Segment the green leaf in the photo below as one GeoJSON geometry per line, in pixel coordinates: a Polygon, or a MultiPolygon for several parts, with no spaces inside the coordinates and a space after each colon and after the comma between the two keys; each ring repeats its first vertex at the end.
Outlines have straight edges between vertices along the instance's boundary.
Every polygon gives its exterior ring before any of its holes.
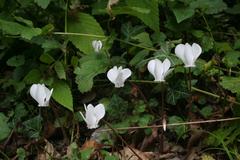
{"type": "Polygon", "coordinates": [[[177,21],[177,23],[179,23],[186,19],[187,19],[193,16],[195,12],[194,10],[195,9],[189,6],[176,6],[172,9],[177,21]]]}
{"type": "Polygon", "coordinates": [[[205,118],[207,118],[212,115],[213,108],[211,106],[207,106],[203,108],[200,110],[201,115],[205,118]]]}
{"type": "Polygon", "coordinates": [[[80,59],[80,67],[78,67],[76,68],[74,73],[76,74],[76,83],[78,84],[78,88],[82,93],[91,90],[91,89],[93,85],[93,78],[99,74],[104,73],[106,72],[108,65],[108,58],[103,54],[94,54],[90,55],[87,55],[80,59]]]}
{"type": "Polygon", "coordinates": [[[112,12],[114,15],[123,14],[129,14],[135,16],[140,19],[148,26],[152,29],[157,32],[159,32],[159,15],[158,2],[155,0],[126,0],[126,4],[123,5],[121,4],[120,3],[112,7],[112,12]]]}
{"type": "Polygon", "coordinates": [[[59,79],[66,79],[66,75],[64,67],[62,63],[63,62],[57,61],[56,61],[54,65],[54,68],[57,74],[59,79]]]}
{"type": "Polygon", "coordinates": [[[8,122],[7,124],[8,118],[2,113],[0,113],[0,126],[1,130],[0,135],[0,141],[5,140],[3,139],[7,138],[11,131],[11,129],[9,127],[8,122]]]}
{"type": "Polygon", "coordinates": [[[37,3],[37,5],[44,9],[46,9],[49,4],[51,1],[52,0],[34,0],[35,3],[37,3]]]}
{"type": "Polygon", "coordinates": [[[26,151],[22,148],[18,148],[17,150],[17,154],[18,160],[25,160],[26,158],[26,151]]]}
{"type": "Polygon", "coordinates": [[[40,133],[42,128],[42,122],[43,120],[41,116],[39,115],[34,117],[30,119],[27,119],[29,120],[23,122],[23,126],[25,127],[24,130],[24,134],[28,135],[31,138],[38,138],[40,137],[40,133]]]}
{"type": "Polygon", "coordinates": [[[39,28],[35,28],[27,26],[25,26],[15,22],[5,20],[0,18],[0,30],[2,30],[4,34],[14,35],[16,35],[14,36],[19,35],[23,38],[28,39],[26,40],[30,40],[33,38],[31,37],[37,36],[41,34],[41,29],[39,28]]]}
{"type": "Polygon", "coordinates": [[[16,55],[18,56],[14,56],[7,60],[7,62],[6,62],[8,66],[17,67],[23,65],[25,63],[25,59],[24,55],[16,55]]]}
{"type": "Polygon", "coordinates": [[[73,111],[73,99],[70,87],[69,86],[65,81],[55,81],[53,85],[54,90],[53,91],[53,95],[52,95],[55,101],[56,101],[63,106],[71,111],[73,111]]]}
{"type": "Polygon", "coordinates": [[[240,77],[233,77],[223,76],[222,78],[221,76],[222,81],[220,83],[221,86],[225,89],[229,90],[234,93],[240,93],[240,77]]]}
{"type": "Polygon", "coordinates": [[[40,61],[44,63],[49,64],[53,63],[55,60],[51,55],[47,53],[43,53],[40,57],[40,61]]]}
{"type": "Polygon", "coordinates": [[[201,9],[204,13],[209,14],[215,14],[223,11],[228,8],[227,7],[227,6],[225,2],[222,1],[224,0],[210,0],[212,1],[206,0],[195,0],[197,1],[193,1],[190,6],[193,8],[197,8],[201,9]]]}
{"type": "Polygon", "coordinates": [[[23,81],[27,84],[29,84],[38,83],[41,78],[41,74],[39,70],[37,69],[34,69],[30,70],[28,74],[24,77],[23,81]]]}
{"type": "Polygon", "coordinates": [[[223,61],[226,66],[230,68],[235,67],[239,64],[240,52],[238,51],[231,51],[227,52],[222,61],[223,61]]]}
{"type": "Polygon", "coordinates": [[[141,43],[139,45],[147,47],[152,47],[152,41],[151,41],[148,33],[144,32],[141,33],[133,37],[132,38],[132,39],[137,40],[141,43]]]}
{"type": "Polygon", "coordinates": [[[92,41],[95,40],[102,40],[105,38],[104,33],[101,27],[97,21],[91,15],[84,13],[80,13],[77,15],[77,19],[73,20],[69,20],[68,25],[68,32],[79,33],[81,33],[89,35],[98,35],[96,36],[82,36],[76,35],[72,36],[68,36],[68,39],[79,49],[86,54],[91,54],[91,53],[95,54],[95,53],[92,46],[92,41]]]}
{"type": "MultiPolygon", "coordinates": [[[[187,131],[187,127],[185,125],[181,125],[181,126],[172,127],[169,129],[175,131],[178,137],[179,138],[181,138],[185,139],[186,137],[186,135],[185,135],[187,131]]],[[[171,116],[169,119],[169,124],[174,123],[179,123],[184,122],[182,118],[178,116],[171,116]]]]}
{"type": "Polygon", "coordinates": [[[148,56],[149,52],[150,51],[144,50],[139,51],[141,52],[136,53],[136,54],[131,60],[129,63],[131,66],[135,66],[141,63],[144,59],[144,58],[148,56]]]}

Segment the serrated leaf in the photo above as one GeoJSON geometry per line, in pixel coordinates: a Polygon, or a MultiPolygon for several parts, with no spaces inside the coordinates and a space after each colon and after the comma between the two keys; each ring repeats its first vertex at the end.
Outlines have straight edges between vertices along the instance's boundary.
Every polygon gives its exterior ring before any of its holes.
{"type": "Polygon", "coordinates": [[[39,28],[35,28],[27,26],[25,26],[15,22],[9,21],[2,19],[0,19],[0,28],[3,32],[4,34],[15,35],[19,35],[23,38],[28,39],[26,40],[31,40],[32,37],[36,36],[41,34],[41,29],[39,28]]]}
{"type": "MultiPolygon", "coordinates": [[[[179,139],[180,138],[184,138],[182,139],[186,138],[185,132],[186,134],[187,130],[187,127],[184,125],[180,125],[182,126],[178,126],[172,127],[169,129],[175,131],[179,139]]],[[[174,123],[179,123],[184,122],[182,118],[178,116],[173,116],[169,117],[169,124],[174,123]]]]}
{"type": "Polygon", "coordinates": [[[221,76],[222,81],[220,83],[221,86],[225,89],[229,90],[234,93],[240,93],[240,77],[233,77],[223,76],[222,78],[221,76]]]}
{"type": "Polygon", "coordinates": [[[25,57],[22,55],[17,55],[19,56],[14,56],[7,60],[7,62],[6,62],[8,66],[17,67],[23,65],[25,62],[25,57]]]}
{"type": "Polygon", "coordinates": [[[57,74],[59,79],[66,79],[66,75],[64,67],[62,63],[63,62],[57,61],[56,61],[54,65],[54,68],[57,74]]]}
{"type": "Polygon", "coordinates": [[[35,3],[37,3],[37,5],[44,9],[46,9],[49,4],[51,1],[52,0],[34,0],[35,3]]]}
{"type": "Polygon", "coordinates": [[[95,40],[102,40],[105,38],[104,33],[101,27],[97,21],[91,15],[84,13],[80,13],[77,15],[77,19],[73,20],[69,20],[68,25],[68,32],[79,33],[81,33],[91,35],[97,35],[96,37],[92,36],[75,36],[77,35],[72,36],[68,36],[68,39],[79,49],[86,54],[91,54],[91,53],[95,54],[94,50],[92,46],[92,41],[95,40]]]}
{"type": "Polygon", "coordinates": [[[5,140],[3,139],[7,138],[10,133],[11,130],[10,129],[9,125],[7,124],[8,118],[2,113],[0,113],[0,126],[1,130],[0,135],[0,141],[5,140]]]}
{"type": "Polygon", "coordinates": [[[91,89],[93,85],[93,79],[96,75],[107,72],[106,71],[108,66],[108,61],[107,57],[103,54],[91,54],[93,55],[88,55],[80,59],[80,67],[78,67],[76,68],[74,73],[76,74],[76,83],[78,84],[78,88],[82,93],[91,90],[91,89]]]}
{"type": "Polygon", "coordinates": [[[195,12],[194,10],[195,9],[189,6],[176,6],[172,9],[177,21],[177,23],[179,23],[186,19],[187,19],[193,16],[195,12]]]}
{"type": "Polygon", "coordinates": [[[54,88],[52,97],[53,97],[55,101],[56,101],[64,107],[70,110],[71,111],[73,111],[73,99],[71,90],[68,84],[64,81],[56,81],[55,83],[54,81],[53,88],[54,88]]]}

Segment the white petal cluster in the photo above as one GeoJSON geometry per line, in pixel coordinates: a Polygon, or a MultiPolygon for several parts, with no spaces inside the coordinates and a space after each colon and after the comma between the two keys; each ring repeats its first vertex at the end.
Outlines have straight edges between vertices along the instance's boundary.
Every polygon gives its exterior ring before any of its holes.
{"type": "Polygon", "coordinates": [[[186,68],[191,67],[195,67],[195,62],[202,52],[202,49],[199,44],[193,43],[192,46],[190,44],[186,43],[185,45],[183,44],[178,44],[175,49],[175,53],[177,57],[181,59],[185,65],[186,68]]]}
{"type": "Polygon", "coordinates": [[[33,84],[30,89],[30,95],[38,102],[38,106],[41,107],[49,106],[49,101],[53,91],[53,89],[49,90],[44,84],[33,84]]]}
{"type": "Polygon", "coordinates": [[[104,117],[105,113],[105,108],[103,104],[99,104],[94,107],[92,104],[88,104],[87,107],[84,103],[85,112],[85,116],[84,116],[81,111],[80,113],[84,120],[87,124],[87,127],[90,129],[94,129],[98,127],[98,124],[100,120],[104,117]]]}
{"type": "Polygon", "coordinates": [[[120,67],[115,66],[107,72],[107,76],[110,81],[114,84],[116,88],[124,87],[124,83],[126,80],[126,79],[130,77],[132,73],[130,69],[127,68],[123,69],[121,65],[120,67]]]}
{"type": "Polygon", "coordinates": [[[98,52],[96,53],[100,52],[100,51],[102,47],[102,42],[99,40],[95,40],[93,41],[92,42],[92,46],[95,52],[98,52]]]}
{"type": "Polygon", "coordinates": [[[150,60],[147,67],[150,73],[154,76],[155,80],[154,81],[164,82],[165,81],[165,77],[174,69],[170,69],[171,65],[170,61],[166,58],[163,62],[161,60],[157,59],[150,60]]]}

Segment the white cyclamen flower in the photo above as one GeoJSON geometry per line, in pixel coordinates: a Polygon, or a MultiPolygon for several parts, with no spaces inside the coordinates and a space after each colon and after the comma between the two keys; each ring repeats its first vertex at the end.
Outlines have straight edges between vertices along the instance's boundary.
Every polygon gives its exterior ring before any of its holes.
{"type": "Polygon", "coordinates": [[[154,81],[158,81],[163,82],[165,81],[165,77],[174,69],[170,69],[171,65],[170,61],[166,58],[163,62],[158,59],[154,59],[149,61],[148,64],[147,69],[148,67],[149,72],[153,75],[155,79],[154,81]]]}
{"type": "Polygon", "coordinates": [[[49,105],[49,101],[53,91],[53,89],[49,90],[47,87],[46,88],[44,84],[33,84],[30,89],[30,95],[38,102],[38,106],[41,107],[47,106],[49,105]]]}
{"type": "Polygon", "coordinates": [[[92,47],[93,47],[95,52],[99,52],[101,50],[102,46],[102,42],[99,40],[96,40],[92,41],[92,47]]]}
{"type": "Polygon", "coordinates": [[[193,43],[192,46],[187,43],[185,45],[183,44],[178,44],[175,49],[175,53],[177,57],[181,59],[185,65],[185,67],[195,67],[195,62],[202,52],[202,49],[199,44],[193,43]]]}
{"type": "Polygon", "coordinates": [[[89,129],[93,129],[98,127],[98,124],[101,118],[102,119],[104,117],[105,113],[105,108],[103,104],[98,104],[98,105],[94,107],[92,104],[88,104],[87,107],[84,103],[85,112],[85,116],[84,116],[81,111],[80,113],[84,120],[87,124],[87,126],[89,129]]]}
{"type": "Polygon", "coordinates": [[[115,66],[107,72],[107,76],[109,80],[113,83],[114,83],[116,88],[119,88],[124,86],[124,83],[128,77],[130,77],[132,73],[131,74],[131,70],[127,68],[124,69],[123,70],[121,65],[119,68],[116,66],[115,66]]]}

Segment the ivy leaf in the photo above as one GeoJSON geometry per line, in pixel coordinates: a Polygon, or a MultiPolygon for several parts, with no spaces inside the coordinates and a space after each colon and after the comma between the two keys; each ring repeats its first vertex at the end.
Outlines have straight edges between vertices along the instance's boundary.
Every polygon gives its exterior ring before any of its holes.
{"type": "Polygon", "coordinates": [[[185,7],[187,6],[176,6],[172,9],[177,21],[177,23],[179,23],[186,19],[187,19],[193,16],[195,12],[194,10],[195,9],[189,6],[185,7]]]}
{"type": "Polygon", "coordinates": [[[81,33],[91,35],[97,35],[96,37],[92,36],[78,36],[74,35],[72,36],[68,36],[68,39],[79,49],[86,54],[88,54],[95,53],[93,48],[92,45],[92,41],[95,40],[102,40],[105,38],[104,33],[101,27],[97,21],[91,15],[84,13],[79,13],[77,19],[73,20],[70,20],[68,23],[68,32],[79,33],[81,33]]]}
{"type": "Polygon", "coordinates": [[[139,41],[141,46],[150,47],[152,47],[152,41],[151,41],[148,33],[144,32],[143,32],[131,38],[135,39],[133,40],[138,40],[139,41]]]}
{"type": "Polygon", "coordinates": [[[37,69],[32,69],[32,71],[31,69],[25,77],[24,77],[23,81],[27,84],[29,84],[38,83],[41,78],[41,72],[37,69]]]}
{"type": "MultiPolygon", "coordinates": [[[[172,127],[169,129],[175,131],[178,137],[179,138],[183,138],[184,140],[187,136],[186,135],[187,131],[187,127],[185,125],[181,125],[181,126],[172,127]]],[[[180,123],[185,121],[180,117],[178,116],[172,116],[170,117],[169,118],[169,124],[174,123],[180,123]]]]}
{"type": "Polygon", "coordinates": [[[64,67],[62,63],[63,62],[57,61],[56,61],[54,65],[54,68],[57,74],[59,79],[66,79],[66,75],[64,67]]]}
{"type": "Polygon", "coordinates": [[[7,125],[8,118],[2,113],[0,113],[0,126],[1,130],[0,135],[0,141],[5,140],[3,139],[7,138],[10,133],[11,130],[10,129],[8,123],[7,125]]]}
{"type": "Polygon", "coordinates": [[[45,9],[47,8],[51,0],[34,0],[35,3],[42,8],[45,9]]]}
{"type": "Polygon", "coordinates": [[[221,76],[222,81],[220,83],[221,86],[225,89],[229,90],[234,93],[240,93],[240,77],[233,77],[223,76],[222,78],[221,76]]]}
{"type": "Polygon", "coordinates": [[[64,107],[70,110],[71,111],[73,111],[73,99],[70,87],[69,86],[65,81],[56,81],[53,85],[54,90],[53,91],[53,95],[52,95],[54,99],[55,100],[64,107]]]}
{"type": "Polygon", "coordinates": [[[78,84],[78,88],[82,93],[91,90],[91,89],[93,85],[93,78],[99,74],[104,73],[106,72],[108,65],[108,60],[105,54],[93,54],[92,55],[88,55],[80,59],[80,67],[78,67],[76,68],[74,73],[76,74],[76,83],[78,84]]]}
{"type": "Polygon", "coordinates": [[[42,31],[41,30],[40,28],[35,28],[27,26],[25,26],[15,22],[5,20],[0,18],[0,30],[2,30],[4,34],[14,35],[16,35],[14,36],[19,35],[23,38],[28,39],[26,40],[31,40],[32,38],[32,37],[40,35],[42,31]]]}

